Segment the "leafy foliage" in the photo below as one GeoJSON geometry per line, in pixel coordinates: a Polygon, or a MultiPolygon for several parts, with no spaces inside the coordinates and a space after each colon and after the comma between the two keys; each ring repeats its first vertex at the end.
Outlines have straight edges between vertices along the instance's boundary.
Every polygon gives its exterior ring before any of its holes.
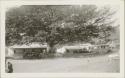
{"type": "Polygon", "coordinates": [[[110,34],[106,31],[111,31],[113,27],[111,25],[112,21],[109,21],[114,13],[115,12],[110,12],[110,8],[107,8],[99,9],[94,5],[82,5],[84,6],[72,5],[74,6],[69,5],[65,6],[61,5],[25,5],[20,7],[11,9],[6,13],[6,45],[23,44],[35,42],[47,43],[50,47],[52,47],[57,44],[62,44],[70,42],[79,41],[89,42],[93,39],[91,38],[96,38],[103,37],[100,35],[100,31],[101,32],[105,34],[105,37],[108,37],[109,35],[110,34]]]}

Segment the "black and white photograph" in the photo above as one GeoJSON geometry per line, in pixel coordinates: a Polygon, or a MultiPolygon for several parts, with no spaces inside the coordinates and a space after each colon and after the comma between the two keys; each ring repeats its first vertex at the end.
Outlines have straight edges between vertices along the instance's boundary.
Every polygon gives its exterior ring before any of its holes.
{"type": "Polygon", "coordinates": [[[64,73],[114,73],[118,74],[121,70],[120,66],[122,50],[121,49],[121,43],[120,45],[121,39],[120,39],[122,29],[121,29],[123,25],[119,24],[121,23],[120,12],[120,5],[100,4],[84,4],[79,4],[43,4],[34,4],[8,5],[4,11],[5,12],[4,29],[4,35],[1,37],[4,37],[4,42],[2,41],[0,42],[4,43],[4,48],[2,48],[4,52],[2,52],[4,56],[4,71],[6,74],[17,73],[32,73],[57,73],[55,74],[64,73]]]}

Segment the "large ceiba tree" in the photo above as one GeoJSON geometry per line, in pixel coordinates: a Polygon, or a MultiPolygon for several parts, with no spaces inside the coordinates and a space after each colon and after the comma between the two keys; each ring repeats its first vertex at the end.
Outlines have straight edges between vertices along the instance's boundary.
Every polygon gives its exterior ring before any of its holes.
{"type": "Polygon", "coordinates": [[[92,42],[93,37],[94,38],[98,38],[105,39],[109,36],[110,36],[110,33],[113,29],[112,24],[113,20],[111,20],[111,16],[116,12],[112,12],[109,10],[111,9],[106,7],[100,8],[94,5],[85,5],[81,6],[77,5],[53,5],[24,5],[19,7],[10,9],[6,13],[6,44],[7,46],[17,44],[28,44],[34,42],[47,43],[47,44],[50,48],[49,52],[54,52],[54,46],[58,44],[63,44],[71,42],[92,42]],[[101,35],[100,33],[101,31],[101,35]]]}

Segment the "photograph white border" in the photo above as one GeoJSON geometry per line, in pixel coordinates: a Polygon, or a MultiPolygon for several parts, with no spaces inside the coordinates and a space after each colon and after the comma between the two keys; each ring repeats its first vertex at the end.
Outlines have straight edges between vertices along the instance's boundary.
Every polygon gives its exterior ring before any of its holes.
{"type": "MultiPolygon", "coordinates": [[[[1,55],[0,53],[1,57],[0,56],[1,60],[1,69],[0,67],[1,71],[1,77],[4,78],[10,77],[8,78],[15,77],[15,78],[22,77],[36,77],[34,78],[39,77],[106,77],[104,78],[108,77],[123,78],[124,76],[124,1],[122,0],[40,0],[42,1],[38,0],[34,0],[30,1],[31,0],[24,0],[26,1],[22,0],[18,1],[18,0],[17,1],[13,0],[9,1],[10,0],[6,1],[8,0],[4,1],[1,1],[0,8],[1,13],[0,20],[0,49],[1,55]],[[106,4],[115,5],[119,5],[120,7],[120,73],[5,73],[5,13],[7,6],[12,5],[10,6],[17,5],[17,6],[24,5],[82,5],[85,4],[95,4],[102,5],[106,4]]],[[[25,67],[24,69],[26,69],[25,67]]]]}

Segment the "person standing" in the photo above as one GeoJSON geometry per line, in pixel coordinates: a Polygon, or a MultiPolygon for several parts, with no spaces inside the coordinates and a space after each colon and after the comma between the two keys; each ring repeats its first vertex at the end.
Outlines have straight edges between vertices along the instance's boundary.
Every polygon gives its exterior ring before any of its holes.
{"type": "Polygon", "coordinates": [[[12,63],[8,62],[8,73],[13,73],[13,68],[12,63]]]}

